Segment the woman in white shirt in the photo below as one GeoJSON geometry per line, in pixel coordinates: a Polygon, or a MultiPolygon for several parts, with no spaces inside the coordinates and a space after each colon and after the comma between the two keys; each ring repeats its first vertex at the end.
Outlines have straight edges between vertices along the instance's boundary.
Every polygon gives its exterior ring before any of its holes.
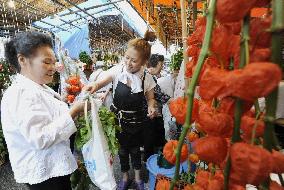
{"type": "Polygon", "coordinates": [[[69,175],[77,169],[77,163],[71,152],[69,138],[76,130],[73,120],[83,109],[83,102],[77,102],[69,109],[66,103],[60,100],[60,95],[44,84],[52,82],[55,66],[56,59],[52,47],[52,41],[50,37],[38,32],[27,32],[20,33],[13,39],[5,45],[5,56],[9,63],[17,69],[18,73],[11,85],[4,94],[1,103],[1,119],[4,136],[8,147],[10,161],[16,182],[21,183],[26,183],[31,190],[71,190],[69,175]]]}

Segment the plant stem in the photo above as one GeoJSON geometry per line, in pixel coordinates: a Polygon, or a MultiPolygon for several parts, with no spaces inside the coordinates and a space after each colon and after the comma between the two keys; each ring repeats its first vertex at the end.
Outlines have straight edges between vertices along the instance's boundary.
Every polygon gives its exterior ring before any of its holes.
{"type": "Polygon", "coordinates": [[[188,131],[190,127],[190,122],[192,117],[192,113],[194,94],[198,79],[203,65],[206,57],[207,57],[210,44],[211,40],[212,31],[214,22],[215,9],[216,5],[216,0],[211,0],[209,6],[207,18],[206,31],[204,39],[202,46],[201,52],[199,56],[197,65],[187,92],[188,99],[187,110],[186,119],[181,135],[179,139],[179,143],[175,153],[176,153],[176,161],[175,174],[170,187],[170,190],[173,190],[176,183],[179,177],[180,163],[180,159],[181,149],[185,138],[188,131]]]}
{"type": "MultiPolygon", "coordinates": [[[[248,48],[249,34],[249,30],[250,14],[249,14],[244,17],[242,31],[241,51],[239,68],[243,68],[245,65],[249,63],[249,53],[248,48]]],[[[242,111],[242,105],[243,103],[241,99],[237,98],[236,101],[234,117],[234,127],[233,134],[231,142],[233,143],[237,142],[241,140],[240,135],[240,130],[242,111]]],[[[228,190],[229,186],[229,179],[231,166],[231,162],[230,155],[227,161],[224,173],[224,178],[225,176],[224,183],[224,190],[228,190]]]]}
{"type": "MultiPolygon", "coordinates": [[[[272,54],[271,59],[272,62],[279,65],[280,67],[282,60],[282,48],[283,40],[284,20],[284,10],[283,12],[284,5],[284,1],[282,0],[273,0],[272,3],[272,24],[271,28],[272,36],[272,45],[271,50],[272,54]]],[[[277,105],[278,93],[278,88],[277,88],[273,91],[265,98],[266,102],[265,130],[264,133],[264,146],[267,150],[272,151],[273,145],[273,140],[274,126],[273,122],[275,119],[277,105]]],[[[269,186],[269,179],[267,179],[262,185],[268,188],[269,186]]]]}
{"type": "MultiPolygon", "coordinates": [[[[283,0],[273,0],[272,3],[272,18],[273,16],[272,23],[272,29],[271,27],[272,35],[272,46],[271,48],[272,52],[271,61],[276,64],[281,65],[282,63],[282,51],[283,37],[283,33],[280,32],[284,30],[284,18],[283,14],[284,12],[283,10],[284,4],[283,0]]],[[[273,135],[274,127],[273,121],[274,121],[276,113],[278,94],[278,88],[277,88],[272,92],[265,98],[266,102],[266,116],[265,123],[266,125],[264,137],[264,146],[267,150],[271,151],[272,149],[272,142],[271,140],[273,135]]]]}
{"type": "Polygon", "coordinates": [[[260,107],[258,100],[257,100],[254,102],[255,112],[256,115],[260,113],[261,112],[260,107]]]}
{"type": "Polygon", "coordinates": [[[259,120],[258,120],[260,116],[260,112],[259,111],[256,115],[255,120],[256,118],[256,121],[253,127],[251,141],[251,145],[254,145],[254,142],[256,133],[256,129],[258,125],[259,120]]]}

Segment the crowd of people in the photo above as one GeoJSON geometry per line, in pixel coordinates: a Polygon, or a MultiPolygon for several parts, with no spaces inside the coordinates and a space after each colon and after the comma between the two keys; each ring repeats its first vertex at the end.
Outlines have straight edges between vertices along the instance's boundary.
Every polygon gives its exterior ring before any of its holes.
{"type": "MultiPolygon", "coordinates": [[[[28,184],[30,190],[66,190],[71,189],[69,177],[77,168],[77,164],[71,150],[73,146],[69,139],[76,131],[74,120],[84,110],[84,103],[80,101],[74,102],[71,106],[67,104],[62,96],[46,85],[53,81],[53,76],[56,71],[56,59],[51,38],[44,34],[37,32],[25,32],[18,34],[5,45],[5,56],[8,62],[17,69],[17,74],[11,85],[4,94],[1,103],[1,118],[2,126],[9,153],[9,157],[16,182],[28,184]]],[[[116,134],[120,147],[118,154],[122,173],[122,178],[118,186],[119,190],[127,189],[131,182],[128,174],[130,167],[130,157],[135,175],[134,181],[138,190],[146,189],[140,174],[142,162],[146,162],[147,158],[163,147],[166,142],[163,113],[162,108],[168,104],[173,96],[173,77],[161,77],[160,73],[163,68],[164,56],[156,54],[151,54],[151,46],[149,42],[157,39],[153,32],[147,31],[144,37],[130,40],[121,63],[117,64],[107,71],[101,69],[102,65],[97,64],[93,72],[89,77],[89,84],[83,87],[83,92],[96,93],[107,107],[117,116],[117,122],[123,130],[116,134]],[[144,150],[144,157],[141,156],[141,146],[144,150]]]]}

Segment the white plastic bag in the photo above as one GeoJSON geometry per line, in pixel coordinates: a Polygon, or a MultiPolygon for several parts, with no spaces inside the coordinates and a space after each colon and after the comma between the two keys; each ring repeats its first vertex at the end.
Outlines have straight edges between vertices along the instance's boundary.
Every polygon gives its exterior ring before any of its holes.
{"type": "Polygon", "coordinates": [[[113,173],[113,166],[112,168],[113,159],[108,148],[107,142],[102,127],[98,114],[98,110],[101,105],[101,101],[96,99],[90,98],[91,105],[92,131],[92,136],[90,140],[83,146],[82,151],[83,156],[85,165],[89,175],[93,183],[102,190],[116,190],[116,184],[115,179],[113,173]]]}

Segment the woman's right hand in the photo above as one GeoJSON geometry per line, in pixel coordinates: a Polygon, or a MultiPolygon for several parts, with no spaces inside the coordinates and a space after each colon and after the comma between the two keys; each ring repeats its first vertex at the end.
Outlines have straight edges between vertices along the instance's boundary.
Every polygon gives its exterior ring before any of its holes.
{"type": "Polygon", "coordinates": [[[96,83],[90,83],[92,84],[85,85],[82,90],[82,91],[86,91],[92,94],[94,94],[98,89],[99,91],[98,84],[96,83]]]}
{"type": "MultiPolygon", "coordinates": [[[[73,102],[75,103],[71,106],[70,111],[71,112],[69,112],[71,116],[73,119],[77,116],[82,112],[84,111],[85,105],[85,101],[76,101],[78,102],[73,102]]],[[[90,108],[90,104],[88,101],[88,111],[90,108]]]]}

